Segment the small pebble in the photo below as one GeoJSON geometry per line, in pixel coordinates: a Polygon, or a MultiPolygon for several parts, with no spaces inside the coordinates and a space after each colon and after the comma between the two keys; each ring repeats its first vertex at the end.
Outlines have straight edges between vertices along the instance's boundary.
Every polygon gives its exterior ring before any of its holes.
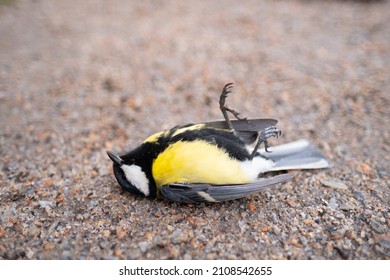
{"type": "Polygon", "coordinates": [[[35,253],[29,248],[27,248],[27,251],[26,256],[28,259],[32,259],[35,253]]]}
{"type": "Polygon", "coordinates": [[[325,231],[332,232],[337,230],[339,228],[336,226],[325,226],[324,229],[325,231]]]}
{"type": "Polygon", "coordinates": [[[348,203],[341,204],[339,208],[340,210],[349,211],[355,209],[355,206],[347,202],[348,203]]]}
{"type": "Polygon", "coordinates": [[[170,225],[167,225],[167,228],[171,233],[174,229],[174,227],[170,225]]]}
{"type": "Polygon", "coordinates": [[[353,194],[354,198],[359,201],[364,201],[365,199],[365,198],[362,192],[356,191],[354,191],[353,194]]]}
{"type": "Polygon", "coordinates": [[[51,208],[55,206],[56,204],[56,202],[54,201],[44,201],[40,200],[42,201],[38,201],[39,205],[43,208],[51,208]]]}
{"type": "Polygon", "coordinates": [[[338,204],[336,199],[333,197],[329,200],[328,206],[333,210],[336,210],[338,208],[339,204],[338,204]]]}
{"type": "Polygon", "coordinates": [[[347,185],[342,182],[338,181],[339,180],[329,179],[321,179],[320,181],[324,186],[332,188],[344,190],[348,189],[347,185]]]}
{"type": "Polygon", "coordinates": [[[380,234],[385,232],[386,230],[386,226],[381,224],[381,223],[372,218],[369,221],[370,225],[373,229],[375,231],[380,234]]]}
{"type": "Polygon", "coordinates": [[[238,223],[238,225],[241,230],[241,231],[245,231],[245,230],[247,226],[246,222],[242,220],[241,219],[238,223]]]}
{"type": "Polygon", "coordinates": [[[143,242],[139,242],[138,245],[142,253],[145,253],[148,249],[148,242],[146,241],[141,241],[143,242]]]}
{"type": "Polygon", "coordinates": [[[390,241],[388,240],[381,240],[377,243],[376,248],[376,250],[382,254],[387,257],[390,257],[390,241]]]}

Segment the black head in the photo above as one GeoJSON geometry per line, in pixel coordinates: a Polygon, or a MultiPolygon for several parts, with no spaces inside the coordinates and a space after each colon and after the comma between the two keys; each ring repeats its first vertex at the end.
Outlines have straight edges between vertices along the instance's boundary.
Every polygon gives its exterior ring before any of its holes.
{"type": "Polygon", "coordinates": [[[123,157],[123,158],[116,153],[115,152],[107,151],[108,155],[113,162],[113,166],[114,174],[120,186],[126,190],[133,194],[144,196],[150,196],[154,194],[151,194],[149,180],[147,176],[140,166],[136,165],[134,160],[128,157],[123,157]]]}

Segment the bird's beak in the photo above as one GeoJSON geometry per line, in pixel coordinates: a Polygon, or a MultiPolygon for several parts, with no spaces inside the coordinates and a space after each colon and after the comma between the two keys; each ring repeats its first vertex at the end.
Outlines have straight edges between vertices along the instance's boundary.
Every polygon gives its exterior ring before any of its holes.
{"type": "Polygon", "coordinates": [[[113,162],[118,164],[121,165],[123,164],[123,161],[120,156],[116,153],[111,151],[107,151],[107,154],[113,162]]]}

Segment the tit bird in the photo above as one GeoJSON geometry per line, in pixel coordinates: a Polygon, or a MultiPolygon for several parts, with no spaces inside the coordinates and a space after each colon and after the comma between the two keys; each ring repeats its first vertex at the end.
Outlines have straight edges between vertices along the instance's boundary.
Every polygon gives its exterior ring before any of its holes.
{"type": "Polygon", "coordinates": [[[114,152],[106,151],[113,163],[113,168],[116,179],[121,187],[133,194],[156,198],[164,198],[170,201],[185,203],[210,202],[218,202],[241,198],[290,180],[294,177],[295,173],[286,173],[269,177],[261,177],[265,172],[285,170],[327,168],[331,166],[330,162],[321,152],[307,140],[302,140],[270,148],[268,142],[268,138],[281,136],[281,131],[276,127],[277,121],[273,119],[252,119],[240,118],[238,112],[226,106],[226,98],[231,91],[233,83],[229,83],[224,87],[220,96],[219,105],[225,120],[178,126],[154,134],[149,137],[139,146],[126,154],[120,155],[114,152]],[[237,120],[229,120],[228,112],[232,114],[237,120]],[[259,150],[260,144],[264,144],[264,149],[259,150]],[[250,144],[255,144],[254,148],[250,148],[250,144]]]}

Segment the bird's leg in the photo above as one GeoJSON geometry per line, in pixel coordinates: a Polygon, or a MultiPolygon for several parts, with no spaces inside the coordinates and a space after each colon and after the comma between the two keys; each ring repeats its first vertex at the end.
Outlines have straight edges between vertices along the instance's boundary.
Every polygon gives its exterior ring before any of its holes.
{"type": "Polygon", "coordinates": [[[254,149],[251,154],[249,159],[252,160],[256,154],[259,147],[263,142],[264,144],[266,153],[267,152],[271,152],[267,149],[269,148],[268,141],[267,139],[271,137],[277,137],[281,135],[281,130],[280,130],[275,126],[270,126],[260,132],[257,142],[254,149]]]}
{"type": "Polygon", "coordinates": [[[228,112],[232,113],[234,117],[238,119],[239,120],[246,120],[246,118],[241,118],[238,116],[239,114],[240,113],[232,109],[225,105],[228,94],[232,92],[231,91],[233,87],[233,83],[229,83],[225,85],[220,96],[220,99],[219,103],[220,105],[220,109],[224,117],[229,129],[235,131],[233,126],[231,122],[227,113],[228,112]]]}

